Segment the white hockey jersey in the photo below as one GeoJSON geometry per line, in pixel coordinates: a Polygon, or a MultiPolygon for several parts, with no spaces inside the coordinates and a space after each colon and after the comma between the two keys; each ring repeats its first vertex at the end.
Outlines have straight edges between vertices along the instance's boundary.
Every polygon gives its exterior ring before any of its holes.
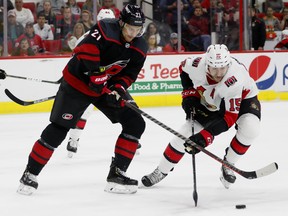
{"type": "Polygon", "coordinates": [[[239,62],[235,58],[231,58],[231,63],[226,74],[218,84],[207,76],[207,69],[205,63],[205,54],[197,57],[187,58],[182,64],[182,71],[188,74],[193,83],[194,87],[199,93],[201,97],[201,104],[205,106],[208,110],[212,111],[216,111],[220,110],[220,104],[223,99],[225,103],[225,108],[228,115],[233,115],[235,120],[235,115],[239,116],[238,115],[240,108],[241,102],[243,99],[255,97],[258,93],[258,89],[254,80],[250,76],[244,65],[239,62]]]}

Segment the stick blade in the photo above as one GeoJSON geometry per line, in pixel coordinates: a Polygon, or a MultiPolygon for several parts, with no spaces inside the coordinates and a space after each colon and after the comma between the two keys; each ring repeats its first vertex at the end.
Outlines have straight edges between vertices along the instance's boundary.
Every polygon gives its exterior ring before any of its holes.
{"type": "Polygon", "coordinates": [[[18,98],[14,95],[7,89],[4,90],[4,91],[7,96],[13,101],[18,104],[23,106],[27,106],[40,103],[45,102],[49,100],[51,100],[55,98],[56,97],[55,95],[53,96],[48,97],[40,99],[39,99],[32,101],[24,101],[18,98]]]}
{"type": "Polygon", "coordinates": [[[244,172],[243,170],[242,175],[242,176],[248,179],[252,179],[259,178],[270,175],[271,174],[277,171],[278,169],[278,164],[274,162],[262,168],[255,171],[249,172],[244,172]]]}
{"type": "Polygon", "coordinates": [[[278,169],[278,164],[274,162],[275,163],[272,163],[263,168],[256,171],[257,178],[263,177],[271,174],[277,171],[278,169]]]}
{"type": "Polygon", "coordinates": [[[4,91],[7,96],[13,101],[18,104],[24,106],[30,105],[30,103],[28,103],[30,102],[26,103],[23,101],[14,96],[8,89],[5,89],[4,91]]]}

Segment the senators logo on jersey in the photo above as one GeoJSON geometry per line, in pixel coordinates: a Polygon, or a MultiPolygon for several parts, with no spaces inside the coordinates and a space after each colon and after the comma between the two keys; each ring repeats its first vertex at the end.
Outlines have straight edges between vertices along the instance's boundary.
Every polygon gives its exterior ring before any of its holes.
{"type": "Polygon", "coordinates": [[[227,87],[229,87],[233,85],[237,82],[237,78],[236,80],[235,76],[231,76],[233,77],[226,78],[228,79],[224,82],[227,87]]]}

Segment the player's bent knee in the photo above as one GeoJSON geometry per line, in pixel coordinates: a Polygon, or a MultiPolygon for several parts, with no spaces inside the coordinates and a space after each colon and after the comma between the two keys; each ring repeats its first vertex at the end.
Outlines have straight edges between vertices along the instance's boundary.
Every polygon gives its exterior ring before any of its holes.
{"type": "Polygon", "coordinates": [[[259,135],[260,131],[260,121],[258,117],[252,114],[248,113],[243,115],[237,120],[238,129],[237,132],[237,139],[242,143],[250,142],[250,140],[252,140],[256,138],[259,135]]]}
{"type": "Polygon", "coordinates": [[[41,135],[41,138],[51,146],[55,148],[56,148],[62,143],[66,136],[69,130],[69,129],[66,128],[61,126],[54,123],[50,123],[44,130],[41,135]]]}
{"type": "Polygon", "coordinates": [[[123,128],[123,133],[129,134],[134,136],[140,139],[142,134],[144,133],[146,127],[146,123],[145,122],[141,115],[137,115],[139,116],[135,116],[132,118],[130,118],[125,121],[124,121],[121,123],[123,128]]]}

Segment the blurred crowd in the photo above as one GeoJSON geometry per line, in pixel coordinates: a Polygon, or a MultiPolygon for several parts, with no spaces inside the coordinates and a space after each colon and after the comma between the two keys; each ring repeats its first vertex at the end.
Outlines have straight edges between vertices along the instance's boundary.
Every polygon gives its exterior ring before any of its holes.
{"type": "MultiPolygon", "coordinates": [[[[23,0],[15,0],[13,4],[10,0],[7,0],[7,9],[8,53],[12,56],[24,56],[48,54],[63,54],[71,52],[74,47],[71,45],[94,25],[97,20],[93,20],[94,10],[97,7],[97,14],[103,9],[111,9],[117,19],[122,8],[116,8],[116,1],[110,0],[97,1],[98,5],[93,7],[93,0],[39,0],[39,2],[23,0]]],[[[149,53],[153,53],[195,51],[204,51],[212,42],[225,44],[231,51],[240,49],[239,40],[239,0],[181,0],[180,4],[175,0],[153,0],[153,13],[152,17],[148,17],[144,36],[149,47],[149,53]],[[181,17],[178,19],[178,3],[180,5],[181,17]],[[178,20],[182,20],[181,21],[181,32],[179,32],[178,20]],[[179,43],[179,35],[181,35],[181,40],[179,43]]],[[[263,50],[266,40],[274,40],[277,36],[276,31],[288,30],[288,6],[285,1],[279,0],[269,0],[257,1],[249,1],[248,10],[249,22],[249,27],[251,31],[251,49],[258,50],[263,50]]],[[[3,0],[0,0],[0,55],[3,55],[3,0]]],[[[138,1],[129,1],[129,3],[135,3],[138,1]]]]}

